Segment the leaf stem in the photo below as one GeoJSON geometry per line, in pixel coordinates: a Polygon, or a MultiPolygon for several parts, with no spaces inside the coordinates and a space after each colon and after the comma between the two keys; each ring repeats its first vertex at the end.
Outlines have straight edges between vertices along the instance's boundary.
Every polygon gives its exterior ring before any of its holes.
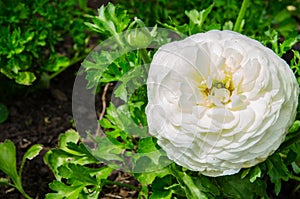
{"type": "Polygon", "coordinates": [[[139,49],[140,52],[142,56],[144,63],[144,64],[148,64],[151,63],[151,60],[146,49],[142,48],[144,49],[139,49]]]}
{"type": "Polygon", "coordinates": [[[242,21],[244,17],[247,7],[249,3],[249,0],[243,0],[243,2],[239,13],[233,30],[236,32],[241,32],[242,26],[241,28],[242,21]]]}
{"type": "Polygon", "coordinates": [[[106,184],[111,185],[116,185],[128,188],[133,190],[140,191],[140,188],[129,184],[118,182],[111,181],[106,179],[103,180],[105,186],[106,184]]]}
{"type": "Polygon", "coordinates": [[[80,61],[86,57],[86,55],[84,55],[82,56],[73,58],[70,62],[68,66],[64,67],[63,67],[56,72],[51,75],[50,75],[49,79],[51,80],[52,79],[64,71],[71,66],[80,61]]]}
{"type": "Polygon", "coordinates": [[[291,177],[290,175],[290,178],[299,182],[300,182],[300,177],[292,175],[291,177]]]}

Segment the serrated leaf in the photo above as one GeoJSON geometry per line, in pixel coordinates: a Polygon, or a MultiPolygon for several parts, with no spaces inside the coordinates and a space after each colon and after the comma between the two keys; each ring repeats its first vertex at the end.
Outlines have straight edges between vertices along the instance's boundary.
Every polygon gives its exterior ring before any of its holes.
{"type": "Polygon", "coordinates": [[[300,34],[299,36],[297,32],[296,32],[292,32],[294,33],[290,33],[289,37],[286,37],[288,38],[284,40],[284,42],[279,45],[280,53],[279,51],[279,56],[281,56],[287,52],[288,50],[292,49],[292,48],[296,43],[300,41],[300,34]]]}
{"type": "Polygon", "coordinates": [[[155,138],[151,137],[148,137],[140,139],[139,143],[138,144],[138,151],[136,152],[141,153],[148,153],[154,151],[158,150],[157,149],[157,140],[155,138]]]}
{"type": "Polygon", "coordinates": [[[27,85],[31,85],[36,79],[36,75],[35,77],[34,73],[30,72],[18,72],[15,76],[15,80],[18,84],[27,85]]]}
{"type": "Polygon", "coordinates": [[[56,191],[56,193],[48,193],[45,198],[48,199],[78,199],[80,193],[84,187],[84,185],[77,185],[69,186],[59,181],[55,181],[51,183],[50,182],[49,187],[54,191],[56,191]]]}
{"type": "Polygon", "coordinates": [[[145,127],[138,126],[131,117],[128,105],[127,104],[121,105],[117,108],[111,103],[110,102],[110,106],[107,109],[107,116],[111,123],[121,130],[129,134],[130,135],[136,135],[142,137],[146,136],[147,130],[145,127]]]}
{"type": "Polygon", "coordinates": [[[179,167],[177,167],[173,165],[173,166],[170,167],[170,171],[176,178],[183,190],[184,188],[186,195],[188,199],[196,199],[194,198],[203,199],[207,199],[207,198],[206,194],[202,192],[202,191],[195,183],[191,176],[190,176],[186,173],[179,170],[179,167]]]}
{"type": "Polygon", "coordinates": [[[276,153],[266,160],[266,162],[268,169],[268,174],[270,178],[271,182],[275,184],[275,191],[276,195],[278,195],[281,189],[281,180],[287,181],[289,179],[290,175],[290,173],[286,166],[279,155],[279,154],[276,153]]]}
{"type": "Polygon", "coordinates": [[[59,148],[63,149],[67,149],[67,143],[71,142],[76,144],[79,141],[80,137],[79,135],[75,130],[71,129],[62,134],[61,135],[60,133],[59,140],[58,144],[59,148]]]}
{"type": "Polygon", "coordinates": [[[93,178],[90,174],[91,171],[93,171],[93,169],[82,166],[82,165],[70,163],[66,167],[65,165],[61,166],[58,168],[59,174],[62,178],[65,178],[73,181],[75,180],[80,181],[81,184],[85,186],[90,185],[96,185],[98,184],[96,178],[93,178]]]}
{"type": "Polygon", "coordinates": [[[85,23],[88,27],[97,32],[99,32],[108,36],[113,36],[117,39],[118,43],[122,43],[119,38],[118,33],[122,32],[128,25],[130,21],[129,17],[128,16],[124,10],[120,10],[113,5],[112,3],[108,3],[107,6],[101,6],[98,10],[98,16],[95,17],[91,16],[88,17],[92,18],[93,23],[85,23]]]}
{"type": "Polygon", "coordinates": [[[237,175],[227,176],[215,178],[218,185],[221,189],[226,199],[227,198],[235,198],[244,199],[253,198],[257,198],[258,196],[268,198],[267,196],[266,189],[267,186],[264,180],[257,179],[252,183],[251,183],[249,178],[247,178],[241,179],[240,175],[236,174],[237,175]]]}
{"type": "Polygon", "coordinates": [[[66,131],[66,133],[60,135],[59,138],[59,148],[57,149],[52,149],[49,151],[44,155],[44,159],[45,163],[49,166],[54,173],[57,180],[61,178],[58,173],[58,168],[59,166],[68,164],[70,162],[77,164],[81,164],[81,165],[94,163],[98,161],[89,153],[89,152],[82,143],[78,144],[77,143],[79,140],[79,134],[75,131],[71,129],[71,130],[66,131]]]}
{"type": "Polygon", "coordinates": [[[56,179],[60,180],[59,179],[61,178],[58,173],[58,168],[62,165],[66,165],[70,162],[83,165],[86,164],[96,163],[95,159],[92,159],[84,154],[78,155],[71,154],[63,150],[59,149],[53,149],[49,151],[44,155],[44,160],[45,162],[51,169],[55,175],[56,179]]]}
{"type": "Polygon", "coordinates": [[[43,148],[43,145],[41,144],[36,144],[32,146],[26,151],[26,152],[23,157],[24,158],[31,160],[38,155],[43,148]]]}
{"type": "Polygon", "coordinates": [[[118,161],[122,162],[123,160],[123,158],[121,156],[123,149],[111,142],[109,139],[105,138],[101,138],[97,140],[98,147],[97,150],[93,150],[92,152],[93,156],[104,161],[110,162],[114,161],[118,161]]]}

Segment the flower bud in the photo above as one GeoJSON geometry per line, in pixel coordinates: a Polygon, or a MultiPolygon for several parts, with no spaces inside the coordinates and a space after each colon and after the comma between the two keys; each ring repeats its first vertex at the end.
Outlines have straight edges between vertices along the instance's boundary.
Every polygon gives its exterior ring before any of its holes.
{"type": "Polygon", "coordinates": [[[126,40],[130,46],[137,48],[147,48],[151,43],[153,39],[152,35],[141,20],[135,18],[135,20],[130,24],[129,29],[126,34],[126,40]],[[133,29],[131,28],[135,26],[135,28],[133,29]]]}

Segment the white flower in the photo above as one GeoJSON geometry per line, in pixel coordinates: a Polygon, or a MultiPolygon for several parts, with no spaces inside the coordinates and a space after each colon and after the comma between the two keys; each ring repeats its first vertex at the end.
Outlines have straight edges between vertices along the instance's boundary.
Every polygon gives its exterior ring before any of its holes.
{"type": "Polygon", "coordinates": [[[253,166],[263,161],[277,149],[284,139],[288,129],[295,118],[298,96],[298,85],[292,71],[286,63],[272,51],[257,41],[231,31],[218,31],[214,30],[204,33],[200,33],[189,37],[181,41],[169,43],[159,48],[154,57],[150,67],[147,83],[149,102],[146,109],[150,134],[158,138],[158,143],[166,152],[169,158],[173,160],[178,164],[194,171],[199,171],[206,176],[217,176],[230,175],[236,173],[241,169],[253,166]]]}

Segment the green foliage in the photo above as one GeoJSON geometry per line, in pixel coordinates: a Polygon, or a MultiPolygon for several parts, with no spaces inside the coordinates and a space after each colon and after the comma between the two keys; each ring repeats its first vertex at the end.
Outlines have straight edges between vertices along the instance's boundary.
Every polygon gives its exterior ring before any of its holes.
{"type": "MultiPolygon", "coordinates": [[[[118,104],[110,103],[106,110],[106,116],[99,122],[101,127],[105,129],[104,138],[96,138],[97,150],[92,152],[94,156],[112,167],[123,169],[131,173],[141,184],[139,198],[255,198],[267,198],[280,193],[282,182],[292,179],[299,181],[300,165],[300,154],[298,141],[300,140],[299,121],[297,120],[291,128],[286,140],[277,152],[276,152],[264,162],[251,168],[244,169],[236,175],[214,178],[203,176],[197,172],[189,171],[172,163],[157,144],[155,138],[147,137],[145,109],[147,99],[145,83],[147,74],[147,67],[140,67],[140,65],[147,64],[154,52],[150,49],[131,50],[126,45],[128,41],[118,33],[132,28],[138,19],[136,18],[130,23],[128,19],[136,17],[144,18],[143,26],[159,24],[178,33],[189,35],[213,29],[231,30],[236,29],[260,41],[265,45],[271,48],[281,57],[293,51],[293,57],[290,62],[291,67],[299,79],[300,72],[299,65],[300,56],[298,51],[292,50],[293,46],[300,40],[298,32],[292,31],[296,24],[295,19],[297,19],[292,10],[287,10],[286,5],[300,6],[290,1],[282,2],[276,1],[275,9],[270,1],[253,1],[245,8],[239,25],[235,24],[242,2],[233,0],[225,1],[218,0],[213,3],[190,1],[169,2],[162,0],[136,2],[132,0],[126,5],[120,0],[121,7],[131,8],[127,12],[119,9],[110,4],[106,7],[102,6],[99,10],[99,16],[92,18],[94,23],[86,23],[89,27],[106,37],[112,36],[112,40],[102,43],[105,47],[117,42],[118,46],[110,46],[110,51],[101,49],[92,53],[89,59],[85,60],[83,65],[87,73],[88,88],[100,87],[107,83],[118,83],[113,93],[113,97],[122,102],[118,104]],[[114,20],[118,16],[125,20],[121,22],[114,20]],[[286,37],[282,43],[278,41],[282,36],[286,37]],[[261,6],[265,11],[254,9],[261,6]],[[276,14],[280,11],[283,15],[276,14]],[[287,17],[292,20],[286,21],[287,17]],[[276,16],[274,21],[272,16],[276,16]]],[[[135,32],[131,36],[137,38],[141,35],[135,32]]],[[[158,38],[152,35],[153,42],[158,38]]]]}
{"type": "MultiPolygon", "coordinates": [[[[201,0],[187,1],[176,1],[172,2],[164,0],[149,0],[145,1],[129,0],[116,0],[115,3],[121,6],[123,9],[127,10],[131,18],[136,17],[143,19],[148,26],[153,26],[159,22],[168,24],[176,28],[178,28],[184,24],[188,24],[187,21],[192,18],[195,23],[198,13],[207,8],[211,5],[214,4],[212,11],[214,15],[208,17],[204,25],[203,30],[209,30],[214,28],[219,29],[226,24],[235,22],[243,1],[237,0],[215,0],[205,1],[201,0]],[[189,15],[185,15],[189,12],[189,15]]],[[[254,0],[249,3],[244,19],[243,33],[249,35],[259,35],[266,31],[270,26],[284,36],[287,37],[291,31],[297,29],[297,25],[296,20],[299,20],[299,14],[300,5],[298,1],[290,0],[283,1],[279,0],[266,1],[254,0]],[[293,9],[288,9],[288,6],[293,6],[293,9]]]]}
{"type": "Polygon", "coordinates": [[[42,149],[42,145],[38,144],[31,146],[24,155],[22,161],[19,171],[17,171],[16,158],[16,149],[14,143],[9,140],[4,141],[6,142],[0,143],[0,170],[4,172],[11,179],[13,183],[11,184],[8,179],[2,178],[0,180],[0,185],[4,185],[11,186],[17,189],[25,198],[30,199],[31,197],[26,194],[23,188],[21,178],[23,169],[26,159],[30,160],[37,156],[42,149]]]}
{"type": "Polygon", "coordinates": [[[50,183],[49,187],[56,192],[52,193],[48,193],[46,196],[47,199],[66,198],[70,199],[81,198],[98,198],[103,186],[109,182],[107,179],[110,174],[113,170],[111,167],[105,166],[99,168],[95,163],[98,163],[99,161],[93,157],[83,144],[79,142],[79,137],[78,133],[73,130],[69,130],[64,134],[60,135],[59,140],[59,145],[57,149],[52,149],[45,154],[44,159],[45,162],[54,173],[57,179],[51,183],[50,183]],[[91,167],[92,163],[96,167],[91,167]]]}
{"type": "Polygon", "coordinates": [[[6,0],[0,2],[0,69],[1,78],[6,77],[13,80],[18,84],[25,85],[32,85],[35,80],[41,81],[42,76],[46,74],[50,76],[50,79],[64,69],[80,59],[87,53],[86,47],[88,36],[83,25],[84,21],[83,12],[91,12],[86,8],[87,1],[80,1],[79,6],[77,0],[66,1],[34,0],[20,0],[10,1],[6,0]],[[70,47],[67,49],[62,48],[62,45],[70,47]]]}
{"type": "MultiPolygon", "coordinates": [[[[290,30],[295,27],[297,16],[293,11],[286,9],[286,5],[293,5],[300,9],[293,1],[265,1],[255,0],[250,3],[241,18],[240,24],[236,26],[236,20],[242,2],[235,0],[215,0],[214,2],[186,1],[169,2],[164,0],[139,1],[129,0],[126,5],[129,10],[121,8],[110,3],[106,6],[101,6],[96,17],[89,15],[90,22],[85,23],[88,27],[105,38],[111,38],[100,44],[102,49],[96,49],[82,64],[87,73],[86,78],[88,82],[87,88],[97,92],[107,83],[116,85],[111,102],[106,109],[106,115],[98,122],[104,131],[101,136],[82,138],[85,144],[93,144],[95,150],[88,150],[86,146],[80,142],[78,133],[71,130],[60,136],[58,148],[50,150],[44,157],[45,162],[54,173],[56,180],[49,185],[54,192],[47,194],[46,198],[98,198],[104,184],[114,184],[139,191],[139,198],[161,199],[178,198],[206,198],[210,199],[233,198],[270,198],[274,195],[280,195],[282,183],[292,179],[299,182],[300,164],[300,132],[299,113],[296,121],[290,129],[285,141],[277,151],[265,161],[253,167],[242,169],[238,174],[214,178],[204,176],[197,172],[190,171],[177,165],[167,158],[163,150],[158,146],[156,138],[147,136],[147,122],[145,112],[147,101],[147,93],[145,84],[148,71],[148,64],[155,51],[147,47],[152,44],[161,44],[171,41],[161,37],[156,37],[155,30],[151,32],[144,26],[158,24],[182,34],[188,35],[213,29],[237,30],[258,40],[275,51],[281,57],[292,51],[293,58],[289,62],[299,80],[300,71],[299,67],[300,55],[293,47],[300,39],[298,33],[290,30]],[[122,169],[129,173],[139,181],[141,187],[136,187],[116,182],[110,182],[107,178],[114,169],[122,169]],[[136,43],[135,38],[143,38],[151,36],[152,42],[136,43]],[[148,32],[137,32],[137,26],[148,32]],[[286,37],[283,42],[278,42],[282,36],[286,37]],[[125,38],[120,32],[125,31],[125,38]],[[262,12],[256,7],[263,8],[262,12]],[[101,167],[97,166],[102,163],[101,167]]],[[[296,183],[294,190],[300,189],[296,183]]],[[[3,179],[0,183],[6,183],[3,179]]]]}

